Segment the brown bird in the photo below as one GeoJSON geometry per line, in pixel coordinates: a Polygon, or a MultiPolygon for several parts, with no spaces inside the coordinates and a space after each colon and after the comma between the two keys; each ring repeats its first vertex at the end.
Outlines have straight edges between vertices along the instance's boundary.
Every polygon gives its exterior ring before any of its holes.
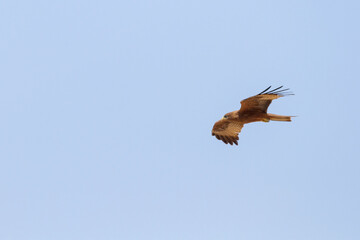
{"type": "Polygon", "coordinates": [[[268,91],[271,87],[271,86],[266,89],[260,93],[254,96],[248,98],[241,101],[241,109],[225,114],[223,118],[215,123],[212,130],[212,135],[216,137],[218,140],[222,140],[224,143],[233,145],[234,142],[237,146],[239,138],[238,135],[245,124],[253,122],[257,122],[261,121],[265,122],[274,121],[285,121],[290,122],[292,116],[285,116],[272,114],[267,112],[267,110],[272,101],[273,100],[285,96],[294,94],[285,91],[290,89],[285,89],[279,90],[284,86],[281,86],[272,90],[268,91]]]}

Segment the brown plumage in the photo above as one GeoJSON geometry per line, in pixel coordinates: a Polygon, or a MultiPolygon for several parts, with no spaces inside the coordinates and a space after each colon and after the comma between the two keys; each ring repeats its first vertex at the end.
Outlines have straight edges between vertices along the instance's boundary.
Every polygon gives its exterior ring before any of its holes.
{"type": "Polygon", "coordinates": [[[285,91],[290,89],[284,89],[280,90],[282,86],[272,90],[268,90],[272,87],[271,86],[266,89],[260,93],[254,96],[248,98],[241,101],[241,109],[225,114],[223,118],[215,123],[212,130],[212,135],[216,137],[218,140],[222,140],[224,143],[233,145],[234,142],[237,146],[239,138],[238,135],[240,133],[243,126],[248,123],[261,121],[265,122],[274,121],[291,121],[291,116],[286,116],[278,115],[267,113],[267,110],[272,100],[285,96],[294,95],[285,91]]]}

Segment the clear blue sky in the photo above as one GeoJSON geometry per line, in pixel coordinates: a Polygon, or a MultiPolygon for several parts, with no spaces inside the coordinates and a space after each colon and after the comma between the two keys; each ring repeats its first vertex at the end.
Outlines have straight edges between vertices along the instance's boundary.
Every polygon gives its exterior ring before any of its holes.
{"type": "Polygon", "coordinates": [[[49,1],[18,1],[0,2],[0,105],[1,109],[0,128],[0,240],[140,239],[169,240],[269,239],[279,240],[360,239],[360,153],[359,134],[360,44],[359,22],[360,3],[356,1],[158,1],[87,1],[83,0],[49,1]],[[273,113],[299,116],[290,123],[275,122],[250,124],[243,127],[238,146],[225,145],[211,136],[212,125],[226,113],[238,109],[240,101],[270,86],[288,86],[296,95],[274,101],[268,111],[273,113]]]}

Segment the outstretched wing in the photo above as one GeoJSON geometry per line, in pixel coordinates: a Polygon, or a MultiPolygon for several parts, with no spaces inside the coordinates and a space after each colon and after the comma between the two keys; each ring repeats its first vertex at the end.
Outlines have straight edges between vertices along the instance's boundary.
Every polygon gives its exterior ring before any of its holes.
{"type": "Polygon", "coordinates": [[[212,135],[216,137],[218,140],[222,140],[226,144],[230,143],[232,146],[234,142],[237,146],[239,138],[238,135],[241,131],[243,124],[231,121],[226,119],[224,119],[217,121],[214,125],[212,131],[212,135]]]}
{"type": "Polygon", "coordinates": [[[272,90],[268,90],[272,87],[271,86],[266,89],[260,93],[254,96],[248,98],[241,101],[241,105],[240,112],[238,113],[253,112],[261,112],[266,113],[268,108],[272,101],[273,100],[278,98],[281,97],[294,94],[285,91],[289,90],[290,89],[285,89],[279,90],[284,86],[281,86],[272,90]]]}

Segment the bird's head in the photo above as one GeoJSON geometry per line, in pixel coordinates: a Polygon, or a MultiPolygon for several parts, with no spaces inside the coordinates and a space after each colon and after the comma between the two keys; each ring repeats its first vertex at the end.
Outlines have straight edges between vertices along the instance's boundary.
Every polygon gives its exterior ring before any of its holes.
{"type": "Polygon", "coordinates": [[[238,114],[236,113],[239,111],[232,111],[234,112],[230,112],[224,115],[222,119],[226,119],[230,120],[238,118],[238,114]]]}

